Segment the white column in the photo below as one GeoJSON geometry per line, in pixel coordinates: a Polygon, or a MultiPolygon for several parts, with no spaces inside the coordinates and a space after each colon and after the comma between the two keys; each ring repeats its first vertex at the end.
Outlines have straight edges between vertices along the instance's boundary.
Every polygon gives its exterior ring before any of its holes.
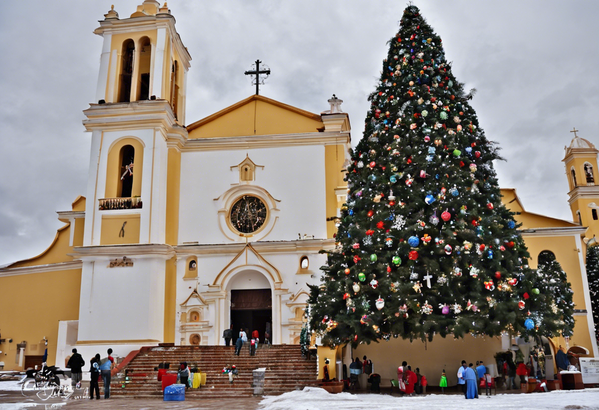
{"type": "Polygon", "coordinates": [[[272,305],[272,336],[271,334],[273,344],[279,344],[283,343],[282,336],[282,328],[281,305],[281,290],[276,290],[273,292],[272,305]]]}
{"type": "Polygon", "coordinates": [[[139,75],[140,67],[139,69],[141,48],[138,41],[135,45],[134,55],[133,62],[133,71],[131,80],[130,101],[132,102],[137,100],[137,96],[139,84],[139,75]]]}
{"type": "Polygon", "coordinates": [[[103,47],[100,62],[100,68],[97,86],[96,95],[96,100],[94,103],[102,99],[109,101],[106,97],[106,91],[108,78],[112,73],[109,74],[109,68],[111,47],[112,35],[110,34],[103,34],[103,47]]]}
{"type": "MultiPolygon", "coordinates": [[[[163,81],[165,73],[165,68],[164,63],[165,59],[166,37],[166,28],[159,28],[157,31],[157,39],[156,43],[153,47],[152,60],[153,58],[152,69],[152,74],[150,80],[150,95],[155,95],[157,99],[166,98],[163,94],[163,81]]],[[[170,66],[169,71],[170,73],[170,66]]]]}

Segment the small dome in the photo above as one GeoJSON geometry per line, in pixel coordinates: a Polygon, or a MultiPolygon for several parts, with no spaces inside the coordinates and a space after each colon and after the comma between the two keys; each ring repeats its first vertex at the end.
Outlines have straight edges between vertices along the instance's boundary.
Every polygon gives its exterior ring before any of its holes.
{"type": "Polygon", "coordinates": [[[569,148],[580,149],[595,149],[595,146],[587,140],[577,136],[575,137],[574,137],[571,143],[569,148]]]}

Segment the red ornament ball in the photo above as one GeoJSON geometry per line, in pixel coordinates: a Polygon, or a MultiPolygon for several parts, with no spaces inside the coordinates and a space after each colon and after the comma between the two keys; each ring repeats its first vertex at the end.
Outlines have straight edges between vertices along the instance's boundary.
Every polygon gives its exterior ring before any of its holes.
{"type": "Polygon", "coordinates": [[[348,268],[347,267],[344,271],[345,274],[348,275],[350,274],[350,269],[348,268]]]}
{"type": "Polygon", "coordinates": [[[418,252],[414,250],[412,251],[410,251],[408,256],[410,260],[417,260],[419,256],[418,252]]]}
{"type": "Polygon", "coordinates": [[[372,168],[374,168],[376,165],[375,161],[371,161],[373,162],[370,162],[369,166],[372,168]]]}
{"type": "Polygon", "coordinates": [[[490,210],[492,210],[494,207],[492,203],[487,203],[487,208],[490,210]]]}
{"type": "Polygon", "coordinates": [[[368,218],[369,217],[372,217],[374,215],[374,211],[373,210],[369,210],[367,213],[368,218]]]}
{"type": "Polygon", "coordinates": [[[495,272],[495,277],[496,279],[500,279],[501,277],[501,273],[498,271],[495,272]]]}
{"type": "Polygon", "coordinates": [[[441,219],[446,222],[450,220],[451,219],[451,215],[448,211],[444,211],[441,215],[441,219]]]}

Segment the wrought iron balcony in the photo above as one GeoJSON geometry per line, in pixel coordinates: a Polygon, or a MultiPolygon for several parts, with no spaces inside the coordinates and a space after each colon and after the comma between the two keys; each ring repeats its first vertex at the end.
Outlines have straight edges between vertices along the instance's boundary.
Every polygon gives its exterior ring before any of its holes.
{"type": "Polygon", "coordinates": [[[99,199],[99,210],[112,210],[133,209],[137,209],[142,208],[142,201],[140,197],[124,197],[120,198],[109,198],[99,199]]]}

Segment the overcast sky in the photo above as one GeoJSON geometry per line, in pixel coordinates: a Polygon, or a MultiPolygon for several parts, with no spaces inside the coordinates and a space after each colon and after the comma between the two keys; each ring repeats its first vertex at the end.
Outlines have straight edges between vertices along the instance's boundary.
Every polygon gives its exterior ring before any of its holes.
{"type": "MultiPolygon", "coordinates": [[[[567,201],[568,186],[563,165],[564,147],[570,143],[574,126],[582,137],[599,145],[599,60],[597,40],[598,1],[511,0],[491,1],[468,0],[436,1],[413,1],[441,39],[457,80],[479,91],[471,102],[489,139],[498,142],[505,162],[495,163],[501,187],[516,188],[527,211],[572,220],[567,201]]],[[[62,225],[55,212],[71,209],[71,202],[86,192],[91,136],[84,131],[82,111],[94,100],[102,41],[93,31],[113,3],[121,18],[127,18],[143,0],[21,0],[2,3],[0,26],[0,265],[37,255],[47,248],[62,225]]],[[[210,1],[169,0],[168,5],[177,21],[177,29],[193,60],[188,76],[186,126],[255,93],[245,73],[259,57],[273,72],[260,94],[315,113],[328,109],[327,99],[334,93],[345,102],[341,108],[350,115],[354,145],[361,137],[368,104],[367,97],[375,88],[388,47],[387,41],[396,34],[406,2],[362,0],[210,1]]]]}

